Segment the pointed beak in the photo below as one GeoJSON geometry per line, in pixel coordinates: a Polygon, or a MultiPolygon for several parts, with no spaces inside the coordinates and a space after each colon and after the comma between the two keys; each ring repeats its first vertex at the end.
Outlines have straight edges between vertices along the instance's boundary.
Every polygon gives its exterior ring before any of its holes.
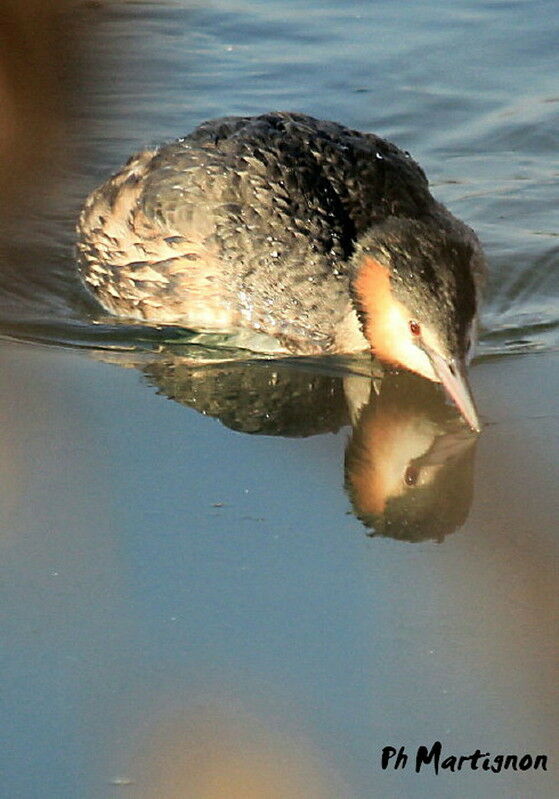
{"type": "Polygon", "coordinates": [[[481,426],[468,380],[465,363],[457,359],[446,359],[431,348],[424,348],[439,379],[472,430],[477,433],[481,432],[481,426]]]}

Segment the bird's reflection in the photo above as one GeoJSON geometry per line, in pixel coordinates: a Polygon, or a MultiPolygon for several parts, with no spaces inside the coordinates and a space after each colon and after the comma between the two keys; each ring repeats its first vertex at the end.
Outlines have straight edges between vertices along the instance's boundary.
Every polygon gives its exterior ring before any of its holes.
{"type": "Polygon", "coordinates": [[[306,437],[327,432],[335,432],[348,423],[347,409],[341,379],[329,375],[295,368],[290,364],[278,362],[241,362],[210,364],[196,366],[187,361],[173,359],[153,362],[142,368],[147,379],[162,394],[184,405],[194,408],[204,414],[217,418],[226,426],[238,432],[289,437],[306,437]]]}
{"type": "Polygon", "coordinates": [[[473,465],[476,436],[468,430],[436,386],[412,374],[393,374],[372,378],[370,361],[355,361],[349,369],[345,362],[322,360],[304,362],[300,359],[259,361],[197,362],[191,357],[168,357],[163,353],[160,358],[129,364],[141,369],[147,381],[162,395],[221,421],[227,427],[243,433],[292,437],[302,437],[337,431],[344,426],[351,426],[352,432],[345,452],[345,485],[355,514],[372,533],[409,541],[440,540],[464,524],[472,501],[473,465]]]}
{"type": "Polygon", "coordinates": [[[373,533],[411,541],[430,539],[440,540],[464,524],[470,509],[472,498],[474,452],[476,437],[467,430],[433,385],[411,374],[385,377],[376,397],[361,409],[346,451],[345,464],[345,483],[356,514],[373,533]]]}

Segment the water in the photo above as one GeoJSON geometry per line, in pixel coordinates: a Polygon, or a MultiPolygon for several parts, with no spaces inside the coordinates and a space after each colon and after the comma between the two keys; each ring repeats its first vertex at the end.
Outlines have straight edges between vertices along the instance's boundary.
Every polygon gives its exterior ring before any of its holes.
{"type": "Polygon", "coordinates": [[[220,2],[214,4],[108,3],[72,11],[91,48],[92,75],[70,116],[67,161],[56,169],[56,193],[37,181],[31,210],[4,224],[0,294],[0,329],[3,372],[0,543],[2,551],[3,796],[16,798],[221,797],[553,797],[557,796],[557,520],[559,344],[556,133],[559,105],[555,58],[558,25],[553,2],[220,2]],[[477,445],[462,435],[436,392],[405,375],[383,383],[377,398],[360,361],[248,362],[237,341],[228,342],[227,364],[212,338],[121,324],[102,316],[76,280],[72,251],[74,220],[87,193],[137,148],[183,134],[205,119],[226,114],[252,114],[276,108],[298,110],[386,136],[413,154],[426,170],[436,196],[476,229],[486,248],[491,272],[478,357],[471,379],[486,427],[477,445]],[[549,772],[431,774],[380,769],[381,747],[430,745],[439,739],[449,753],[546,753],[549,772]],[[402,470],[411,484],[402,491],[402,470]]]}

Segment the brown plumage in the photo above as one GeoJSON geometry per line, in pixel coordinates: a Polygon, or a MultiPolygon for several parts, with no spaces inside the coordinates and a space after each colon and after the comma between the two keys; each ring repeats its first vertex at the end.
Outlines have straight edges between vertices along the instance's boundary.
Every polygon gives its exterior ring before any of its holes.
{"type": "Polygon", "coordinates": [[[201,329],[231,331],[242,327],[264,332],[279,342],[283,351],[300,354],[359,351],[372,346],[388,361],[414,370],[433,380],[443,379],[431,367],[433,347],[444,359],[464,361],[475,334],[476,308],[485,266],[476,235],[433,198],[423,171],[409,155],[383,139],[299,114],[280,112],[254,117],[231,117],[207,122],[183,139],[138,154],[88,198],[79,222],[79,265],[83,280],[105,309],[118,316],[201,329]],[[407,316],[420,328],[422,347],[407,329],[407,316]]]}

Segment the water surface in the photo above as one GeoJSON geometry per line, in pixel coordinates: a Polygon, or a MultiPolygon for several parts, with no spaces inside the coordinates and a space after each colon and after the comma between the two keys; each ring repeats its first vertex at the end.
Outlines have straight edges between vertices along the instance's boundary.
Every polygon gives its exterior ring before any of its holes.
{"type": "Polygon", "coordinates": [[[379,797],[555,797],[557,793],[557,494],[559,445],[556,398],[559,393],[557,231],[559,86],[556,61],[557,18],[553,2],[226,2],[212,4],[104,3],[72,11],[91,46],[91,77],[69,123],[67,163],[52,176],[57,191],[35,184],[29,211],[4,224],[0,281],[0,323],[3,374],[0,541],[2,551],[3,795],[28,798],[220,796],[234,788],[240,796],[379,797]],[[488,254],[490,277],[478,358],[471,378],[486,427],[477,445],[461,440],[441,399],[405,376],[372,389],[361,362],[248,363],[233,345],[222,365],[212,340],[193,340],[179,331],[118,324],[102,315],[76,280],[72,249],[74,220],[85,195],[139,147],[183,134],[206,118],[271,110],[298,110],[386,136],[417,157],[431,179],[434,193],[479,233],[488,254]],[[382,772],[379,752],[385,744],[413,748],[441,739],[449,752],[548,753],[547,774],[382,772]],[[408,470],[413,484],[394,496],[393,470],[408,470]],[[377,468],[384,449],[398,457],[377,468]],[[200,351],[209,364],[191,364],[200,351]]]}

